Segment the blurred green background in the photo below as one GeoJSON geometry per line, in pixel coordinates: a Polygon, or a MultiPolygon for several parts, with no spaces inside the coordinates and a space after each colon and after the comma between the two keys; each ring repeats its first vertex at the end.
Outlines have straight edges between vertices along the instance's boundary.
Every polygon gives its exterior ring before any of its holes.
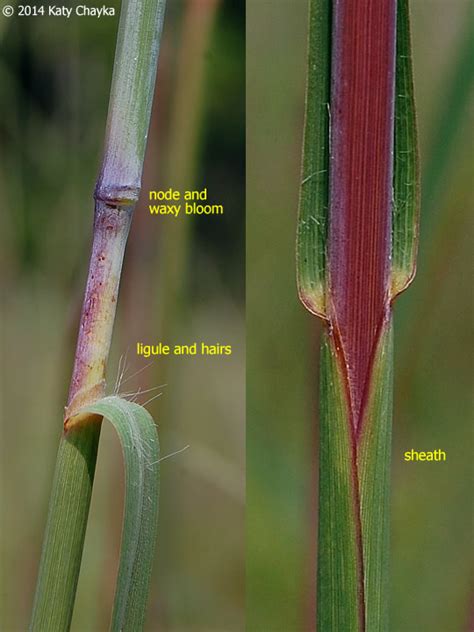
{"type": "MultiPolygon", "coordinates": [[[[109,371],[111,391],[121,362],[126,364],[126,378],[151,363],[135,354],[136,342],[232,344],[231,357],[158,359],[119,389],[129,392],[167,385],[139,397],[142,403],[160,391],[163,395],[148,405],[158,424],[163,458],[189,445],[187,450],[163,461],[158,549],[146,629],[185,632],[242,630],[244,614],[244,236],[245,69],[243,4],[212,0],[172,0],[167,6],[141,201],[137,209],[127,251],[109,371]],[[211,202],[225,205],[224,216],[176,219],[151,217],[146,206],[147,189],[208,188],[211,202]]],[[[30,614],[51,483],[71,369],[91,239],[94,183],[100,164],[120,2],[114,1],[116,18],[0,18],[0,148],[2,313],[0,564],[1,576],[0,629],[8,632],[25,631],[30,614]]],[[[123,476],[119,444],[108,424],[104,424],[77,602],[72,630],[90,632],[108,629],[117,566],[121,524],[123,476]]]]}
{"type": "MultiPolygon", "coordinates": [[[[411,0],[416,87],[423,181],[420,249],[416,282],[395,304],[395,382],[392,515],[391,629],[396,632],[458,632],[472,630],[473,578],[472,536],[473,530],[473,349],[472,232],[472,110],[467,109],[473,86],[473,9],[472,0],[411,0]],[[404,464],[403,452],[412,448],[419,450],[445,449],[448,461],[440,464],[404,464]]],[[[298,632],[315,628],[315,573],[317,505],[317,416],[318,352],[321,324],[298,303],[295,282],[295,235],[303,125],[306,64],[307,0],[249,1],[247,8],[247,536],[247,622],[249,632],[298,632]]]]}

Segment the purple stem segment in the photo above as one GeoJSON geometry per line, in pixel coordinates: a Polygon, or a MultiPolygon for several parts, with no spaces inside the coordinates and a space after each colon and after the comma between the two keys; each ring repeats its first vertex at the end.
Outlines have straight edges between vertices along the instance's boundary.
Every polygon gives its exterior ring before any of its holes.
{"type": "Polygon", "coordinates": [[[93,244],[86,289],[82,311],[74,366],[65,416],[65,423],[81,407],[91,403],[104,395],[105,377],[105,368],[111,342],[123,258],[134,206],[125,206],[104,201],[99,198],[96,201],[93,244]]]}
{"type": "Polygon", "coordinates": [[[371,374],[371,363],[383,325],[390,316],[389,278],[391,235],[396,20],[396,0],[334,0],[332,48],[330,195],[328,250],[329,282],[329,318],[344,365],[347,378],[353,429],[358,435],[363,414],[364,400],[371,374]]]}

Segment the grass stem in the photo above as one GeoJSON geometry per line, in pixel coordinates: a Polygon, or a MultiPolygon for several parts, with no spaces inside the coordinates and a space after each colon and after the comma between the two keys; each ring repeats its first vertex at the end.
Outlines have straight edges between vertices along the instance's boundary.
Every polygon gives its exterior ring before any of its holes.
{"type": "Polygon", "coordinates": [[[105,390],[105,374],[112,336],[123,258],[134,207],[139,195],[154,86],[165,1],[161,0],[124,0],[122,4],[107,124],[104,158],[96,189],[93,245],[81,318],[73,372],[64,420],[64,431],[60,443],[38,578],[30,631],[66,630],[70,627],[88,518],[100,430],[100,416],[87,413],[77,416],[80,409],[103,397],[105,390]]]}

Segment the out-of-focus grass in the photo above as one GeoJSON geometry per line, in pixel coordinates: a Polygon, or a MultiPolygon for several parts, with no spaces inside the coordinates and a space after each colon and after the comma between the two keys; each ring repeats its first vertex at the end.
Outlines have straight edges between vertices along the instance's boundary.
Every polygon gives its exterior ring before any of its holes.
{"type": "Polygon", "coordinates": [[[249,630],[299,630],[303,627],[310,577],[308,563],[315,552],[311,542],[312,527],[310,523],[311,505],[312,459],[315,453],[313,397],[316,389],[316,379],[312,370],[313,350],[307,344],[311,319],[299,305],[295,285],[295,224],[298,199],[299,159],[301,153],[306,29],[306,2],[298,1],[273,3],[253,2],[248,5],[247,58],[247,395],[247,624],[249,630]]]}
{"type": "MultiPolygon", "coordinates": [[[[423,174],[436,173],[424,193],[418,273],[415,282],[395,306],[395,387],[392,525],[391,629],[397,632],[419,631],[452,632],[468,629],[472,561],[469,541],[472,531],[471,398],[472,299],[469,244],[471,195],[469,129],[473,126],[468,116],[466,95],[473,90],[467,64],[463,63],[470,3],[412,0],[415,76],[423,174]],[[449,461],[439,464],[404,464],[403,452],[412,448],[420,450],[445,449],[449,461]],[[450,149],[449,160],[443,162],[438,153],[450,149]],[[450,148],[438,139],[449,138],[450,148]]],[[[248,205],[247,210],[247,368],[248,397],[247,438],[247,554],[248,558],[247,611],[248,630],[297,632],[314,627],[314,613],[315,533],[309,522],[317,484],[311,474],[316,463],[316,418],[314,402],[317,390],[317,342],[308,343],[314,323],[298,305],[294,277],[294,244],[303,112],[307,7],[306,1],[273,3],[251,2],[248,8],[247,66],[248,205]]]]}
{"type": "Polygon", "coordinates": [[[392,621],[395,630],[467,630],[472,602],[472,483],[473,479],[472,458],[472,359],[469,351],[473,345],[471,271],[472,259],[470,241],[473,225],[469,210],[473,204],[471,180],[472,152],[467,141],[473,122],[468,106],[474,91],[472,9],[467,2],[433,4],[434,15],[425,3],[415,2],[413,6],[414,38],[418,104],[422,162],[422,206],[420,247],[417,278],[413,286],[402,299],[396,320],[399,342],[396,366],[394,444],[392,621]],[[449,460],[440,466],[406,466],[400,458],[404,450],[444,448],[449,460]],[[428,44],[433,37],[438,43],[437,52],[428,44]]]}
{"type": "MultiPolygon", "coordinates": [[[[9,632],[27,629],[59,436],[92,231],[92,193],[101,152],[117,20],[13,20],[3,32],[0,48],[0,76],[9,79],[0,96],[2,272],[2,417],[1,436],[0,569],[1,575],[0,628],[9,632]]],[[[204,52],[205,76],[204,111],[196,157],[197,186],[207,186],[226,208],[224,217],[192,219],[192,233],[185,312],[175,335],[177,344],[198,340],[233,345],[231,358],[172,358],[172,379],[149,407],[159,426],[162,457],[190,444],[188,450],[162,462],[159,539],[146,629],[188,632],[242,630],[244,613],[243,592],[244,343],[243,316],[243,162],[244,140],[243,99],[243,15],[240,7],[225,5],[219,13],[214,32],[204,52]]],[[[107,629],[111,610],[120,536],[123,477],[119,444],[111,430],[104,426],[73,626],[78,631],[107,629]]],[[[128,376],[150,362],[134,355],[137,338],[147,343],[162,339],[156,307],[162,250],[159,243],[164,223],[147,215],[146,203],[136,213],[125,267],[109,374],[112,389],[120,356],[127,353],[128,376]]],[[[172,77],[186,1],[168,6],[148,157],[146,188],[168,187],[165,177],[167,131],[174,87],[172,77]]],[[[122,386],[123,391],[156,387],[159,361],[122,386]]],[[[153,392],[139,397],[143,403],[153,392]]]]}

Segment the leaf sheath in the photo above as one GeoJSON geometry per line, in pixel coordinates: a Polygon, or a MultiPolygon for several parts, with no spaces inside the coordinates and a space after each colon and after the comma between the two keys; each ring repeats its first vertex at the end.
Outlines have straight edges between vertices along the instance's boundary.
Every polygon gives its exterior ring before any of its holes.
{"type": "Polygon", "coordinates": [[[30,632],[66,631],[70,628],[89,511],[100,430],[100,424],[96,423],[80,429],[72,430],[61,438],[57,459],[50,501],[46,528],[30,627],[30,632]]]}
{"type": "Polygon", "coordinates": [[[346,381],[340,355],[334,337],[326,334],[322,344],[321,362],[320,415],[320,452],[318,578],[318,630],[347,630],[351,632],[378,632],[388,629],[388,569],[392,382],[392,325],[387,321],[377,350],[361,436],[358,442],[350,420],[346,381]]]}

